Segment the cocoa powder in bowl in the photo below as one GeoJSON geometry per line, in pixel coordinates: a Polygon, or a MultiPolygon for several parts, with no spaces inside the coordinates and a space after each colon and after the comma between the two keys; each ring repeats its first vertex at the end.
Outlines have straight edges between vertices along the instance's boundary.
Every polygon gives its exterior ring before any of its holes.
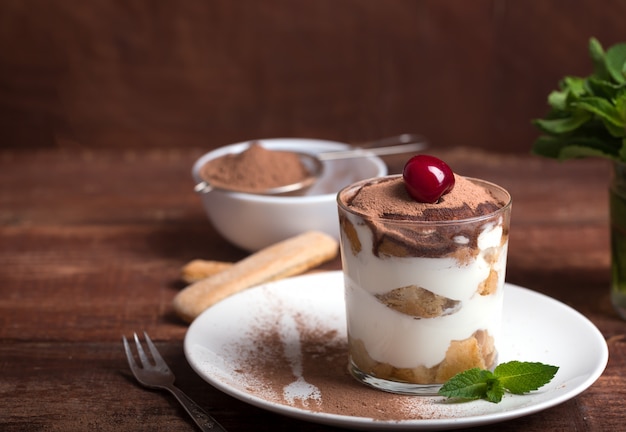
{"type": "MultiPolygon", "coordinates": [[[[376,157],[322,161],[323,168],[319,177],[315,177],[310,186],[301,190],[273,195],[254,193],[238,193],[217,188],[212,189],[201,173],[202,168],[210,161],[230,153],[241,153],[249,147],[251,141],[244,141],[217,148],[201,155],[192,165],[191,176],[208,219],[221,236],[237,247],[252,252],[308,230],[317,230],[338,237],[336,194],[344,186],[358,180],[387,174],[387,168],[383,160],[376,157]]],[[[332,141],[303,138],[264,138],[255,140],[268,150],[316,154],[349,149],[348,144],[332,141]]]]}
{"type": "Polygon", "coordinates": [[[254,193],[303,181],[308,177],[309,173],[297,154],[289,151],[269,150],[265,148],[257,142],[253,142],[244,152],[227,154],[208,161],[200,170],[201,177],[214,187],[254,193]]]}

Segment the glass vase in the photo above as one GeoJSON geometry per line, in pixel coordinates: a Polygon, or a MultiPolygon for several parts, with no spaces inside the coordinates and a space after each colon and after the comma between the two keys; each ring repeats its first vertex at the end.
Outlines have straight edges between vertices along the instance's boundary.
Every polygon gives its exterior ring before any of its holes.
{"type": "Polygon", "coordinates": [[[610,209],[611,267],[612,271],[611,284],[611,297],[613,305],[616,310],[623,319],[626,319],[626,163],[614,162],[613,167],[613,177],[610,188],[610,209]]]}

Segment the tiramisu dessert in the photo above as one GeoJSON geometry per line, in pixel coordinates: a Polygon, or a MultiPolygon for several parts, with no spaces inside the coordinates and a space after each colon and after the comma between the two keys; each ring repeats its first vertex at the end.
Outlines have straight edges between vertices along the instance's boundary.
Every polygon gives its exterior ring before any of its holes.
{"type": "Polygon", "coordinates": [[[342,190],[338,196],[339,215],[341,230],[341,251],[344,275],[351,371],[356,378],[377,388],[402,393],[426,393],[458,373],[474,367],[489,369],[496,365],[503,295],[511,202],[509,193],[492,183],[455,175],[443,161],[428,155],[417,155],[407,162],[403,174],[361,181],[342,190]]]}

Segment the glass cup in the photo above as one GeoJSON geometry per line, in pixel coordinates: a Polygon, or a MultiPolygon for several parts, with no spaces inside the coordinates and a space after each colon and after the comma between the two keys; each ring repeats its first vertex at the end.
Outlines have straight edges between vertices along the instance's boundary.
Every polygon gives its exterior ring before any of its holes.
{"type": "Polygon", "coordinates": [[[471,368],[493,369],[496,365],[500,334],[511,205],[511,198],[507,191],[497,185],[477,179],[468,179],[487,189],[504,205],[488,215],[458,220],[423,221],[374,218],[354,211],[349,205],[352,196],[366,183],[384,178],[358,182],[343,189],[337,196],[341,236],[341,254],[344,276],[350,371],[356,379],[377,389],[403,394],[436,394],[443,383],[456,374],[471,368]],[[404,244],[397,238],[408,239],[409,244],[404,244]]]}
{"type": "Polygon", "coordinates": [[[626,320],[626,163],[614,162],[613,178],[610,189],[610,212],[611,234],[611,267],[612,271],[611,286],[611,297],[613,305],[622,318],[626,320]]]}

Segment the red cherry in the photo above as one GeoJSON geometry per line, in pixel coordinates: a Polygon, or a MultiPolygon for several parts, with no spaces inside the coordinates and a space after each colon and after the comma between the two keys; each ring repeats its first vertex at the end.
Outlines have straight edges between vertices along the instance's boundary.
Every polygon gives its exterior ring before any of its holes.
{"type": "Polygon", "coordinates": [[[437,202],[441,196],[449,192],[453,189],[455,182],[455,178],[453,172],[447,164],[441,160],[433,156],[427,155],[415,155],[405,165],[403,171],[404,184],[410,196],[418,202],[431,203],[437,202]]]}

